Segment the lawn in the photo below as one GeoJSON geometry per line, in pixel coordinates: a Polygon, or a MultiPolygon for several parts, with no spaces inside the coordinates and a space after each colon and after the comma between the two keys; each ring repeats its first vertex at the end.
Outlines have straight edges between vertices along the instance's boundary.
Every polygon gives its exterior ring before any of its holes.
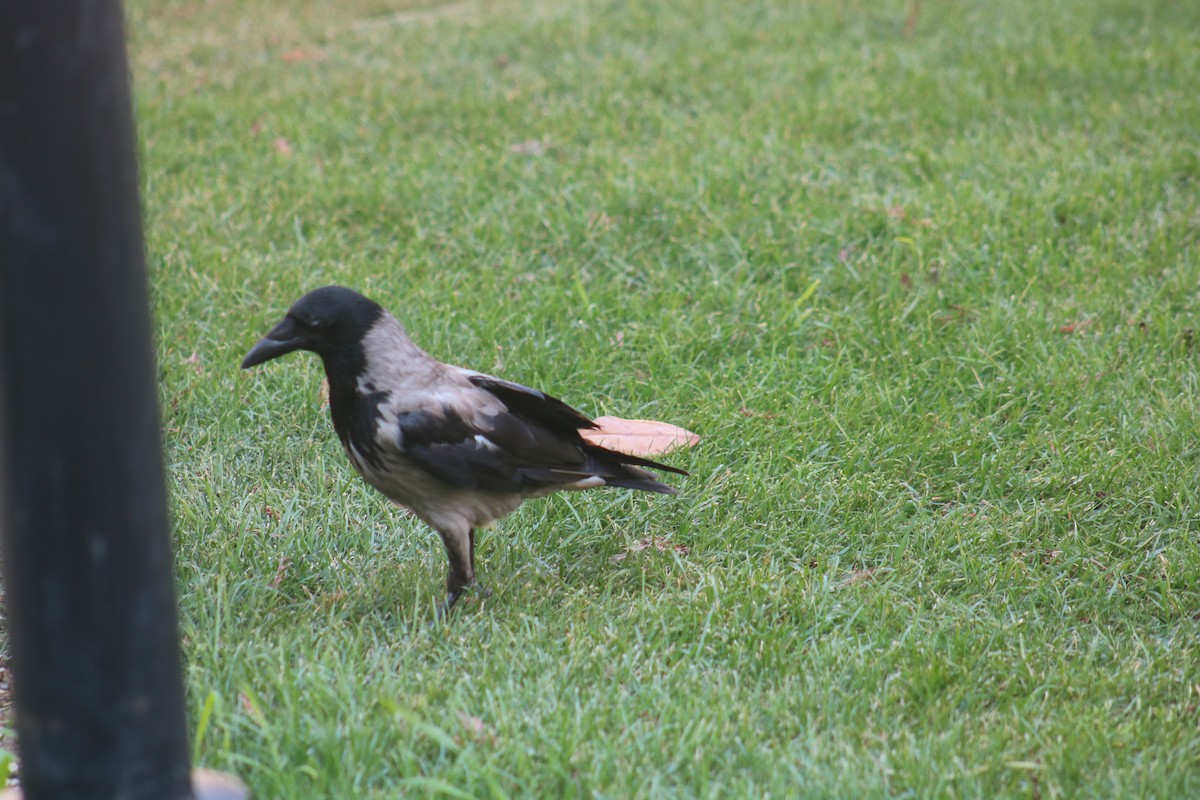
{"type": "Polygon", "coordinates": [[[128,9],[190,712],[196,763],[241,775],[259,798],[523,797],[1180,798],[1200,795],[1200,4],[1163,0],[868,2],[539,0],[410,5],[405,0],[131,0],[128,9]],[[444,359],[545,389],[590,413],[671,420],[703,435],[700,446],[665,458],[690,471],[677,498],[599,491],[535,501],[481,537],[478,567],[494,595],[459,606],[445,625],[430,625],[446,565],[437,537],[360,482],[340,450],[318,395],[320,364],[304,355],[242,373],[238,360],[302,292],[332,281],[358,288],[393,310],[422,346],[444,359]]]}

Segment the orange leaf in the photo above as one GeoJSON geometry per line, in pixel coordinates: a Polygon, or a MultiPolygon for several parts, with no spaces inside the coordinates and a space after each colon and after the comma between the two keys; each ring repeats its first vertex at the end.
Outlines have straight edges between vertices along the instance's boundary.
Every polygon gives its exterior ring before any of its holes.
{"type": "Polygon", "coordinates": [[[651,420],[629,420],[608,416],[596,418],[597,428],[580,431],[581,436],[590,443],[629,455],[644,456],[664,454],[680,447],[692,447],[700,441],[700,436],[678,426],[651,420]]]}
{"type": "Polygon", "coordinates": [[[282,53],[280,57],[283,62],[288,63],[313,62],[324,60],[325,53],[319,50],[301,49],[295,49],[282,53]]]}
{"type": "Polygon", "coordinates": [[[516,154],[538,157],[544,155],[549,147],[545,140],[528,140],[512,144],[509,148],[509,151],[516,154]]]}

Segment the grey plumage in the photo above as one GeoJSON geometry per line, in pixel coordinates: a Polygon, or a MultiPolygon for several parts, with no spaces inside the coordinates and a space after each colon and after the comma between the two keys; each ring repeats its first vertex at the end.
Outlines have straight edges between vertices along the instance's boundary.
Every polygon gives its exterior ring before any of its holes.
{"type": "Polygon", "coordinates": [[[285,318],[249,352],[242,364],[244,369],[296,350],[310,350],[322,357],[329,383],[331,414],[336,432],[353,464],[367,482],[398,504],[407,507],[439,533],[450,560],[445,611],[474,580],[474,532],[511,513],[526,499],[564,490],[580,490],[607,485],[675,495],[676,491],[647,472],[646,467],[687,474],[682,470],[587,443],[579,431],[596,426],[589,418],[562,402],[539,391],[485,374],[441,363],[412,342],[397,319],[364,296],[343,287],[322,287],[294,303],[285,318]]]}

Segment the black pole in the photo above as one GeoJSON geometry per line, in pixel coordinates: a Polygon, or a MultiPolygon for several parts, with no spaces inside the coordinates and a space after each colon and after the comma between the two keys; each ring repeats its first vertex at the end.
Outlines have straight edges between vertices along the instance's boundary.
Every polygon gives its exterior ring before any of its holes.
{"type": "Polygon", "coordinates": [[[139,206],[135,146],[120,0],[3,0],[0,4],[0,525],[23,793],[28,800],[111,798],[178,800],[192,798],[171,554],[156,400],[156,382],[139,206]]]}

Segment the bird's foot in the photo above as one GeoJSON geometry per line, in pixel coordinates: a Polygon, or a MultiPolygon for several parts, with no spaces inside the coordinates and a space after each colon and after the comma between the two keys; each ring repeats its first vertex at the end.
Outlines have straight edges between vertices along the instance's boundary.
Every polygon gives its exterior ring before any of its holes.
{"type": "Polygon", "coordinates": [[[435,611],[435,620],[440,621],[447,618],[450,611],[456,603],[461,593],[459,592],[449,592],[444,601],[438,605],[435,611]]]}
{"type": "Polygon", "coordinates": [[[482,600],[492,596],[493,590],[477,582],[472,582],[456,590],[448,592],[444,601],[438,605],[436,612],[437,619],[441,620],[446,618],[451,610],[461,598],[472,598],[482,600]]]}

